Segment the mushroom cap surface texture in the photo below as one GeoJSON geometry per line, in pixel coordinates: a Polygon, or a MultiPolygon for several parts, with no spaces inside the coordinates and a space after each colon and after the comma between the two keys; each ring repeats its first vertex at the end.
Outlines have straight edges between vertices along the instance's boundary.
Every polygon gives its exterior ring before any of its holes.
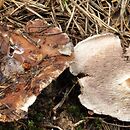
{"type": "Polygon", "coordinates": [[[59,52],[59,50],[64,49],[69,42],[69,37],[58,28],[50,25],[44,20],[35,19],[37,20],[28,22],[24,28],[17,30],[13,28],[8,28],[11,26],[3,26],[1,22],[0,29],[0,84],[0,121],[7,122],[17,120],[23,118],[27,115],[28,107],[33,104],[40,92],[46,87],[54,80],[67,68],[69,64],[68,62],[71,61],[72,57],[69,50],[69,54],[64,55],[59,52]]]}
{"type": "Polygon", "coordinates": [[[100,114],[109,115],[123,121],[130,121],[130,62],[126,60],[123,56],[123,51],[119,37],[111,33],[107,33],[107,34],[96,35],[88,38],[80,42],[75,46],[74,51],[74,60],[71,64],[70,67],[70,71],[75,75],[79,75],[77,74],[82,73],[86,75],[78,80],[81,87],[81,93],[79,97],[81,104],[85,106],[85,107],[94,111],[94,113],[100,114]]]}

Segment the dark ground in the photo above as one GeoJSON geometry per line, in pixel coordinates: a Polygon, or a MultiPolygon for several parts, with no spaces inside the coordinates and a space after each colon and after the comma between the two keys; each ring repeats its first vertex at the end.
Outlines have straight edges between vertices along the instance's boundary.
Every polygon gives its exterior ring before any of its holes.
{"type": "Polygon", "coordinates": [[[78,99],[78,95],[80,94],[80,87],[77,82],[77,78],[70,74],[69,70],[67,68],[59,78],[42,91],[42,92],[38,97],[35,103],[29,108],[29,112],[26,118],[15,122],[9,123],[0,123],[0,130],[13,130],[11,129],[18,130],[69,130],[130,130],[129,123],[125,122],[122,122],[108,116],[100,115],[93,114],[90,110],[88,110],[81,105],[78,99]],[[58,103],[61,103],[62,99],[65,99],[64,103],[60,106],[54,112],[54,109],[58,103]]]}

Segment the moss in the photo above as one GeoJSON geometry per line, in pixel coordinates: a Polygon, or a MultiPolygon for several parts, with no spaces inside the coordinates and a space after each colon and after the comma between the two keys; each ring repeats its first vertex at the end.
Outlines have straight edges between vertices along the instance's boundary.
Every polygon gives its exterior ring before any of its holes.
{"type": "Polygon", "coordinates": [[[84,129],[81,125],[77,127],[76,130],[84,130],[84,129]]]}
{"type": "Polygon", "coordinates": [[[28,126],[29,130],[33,129],[35,126],[34,125],[34,121],[33,120],[29,120],[28,122],[28,126]]]}
{"type": "Polygon", "coordinates": [[[42,121],[44,115],[40,112],[36,114],[35,117],[36,121],[38,122],[42,121]]]}
{"type": "Polygon", "coordinates": [[[68,108],[68,112],[74,117],[79,117],[77,118],[82,117],[82,114],[81,114],[79,106],[75,105],[70,105],[68,108]]]}
{"type": "Polygon", "coordinates": [[[63,1],[63,5],[65,8],[65,6],[68,2],[68,0],[61,0],[63,1]]]}
{"type": "Polygon", "coordinates": [[[102,130],[102,122],[97,118],[96,118],[94,123],[94,127],[95,126],[97,130],[102,130]]]}

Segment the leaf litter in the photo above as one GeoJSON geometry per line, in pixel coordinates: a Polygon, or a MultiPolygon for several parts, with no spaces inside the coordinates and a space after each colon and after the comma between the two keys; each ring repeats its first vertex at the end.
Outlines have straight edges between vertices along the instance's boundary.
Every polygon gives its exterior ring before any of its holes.
{"type": "MultiPolygon", "coordinates": [[[[37,18],[44,19],[53,26],[57,26],[63,30],[63,32],[66,32],[72,41],[73,44],[75,45],[80,41],[92,35],[97,34],[105,33],[109,32],[117,34],[123,42],[122,47],[124,48],[124,52],[129,47],[130,35],[130,31],[129,27],[130,19],[129,17],[130,13],[129,8],[130,10],[130,2],[127,0],[93,0],[95,1],[87,0],[47,0],[45,1],[41,0],[37,1],[29,0],[31,1],[21,0],[22,1],[14,0],[4,0],[4,3],[1,2],[0,18],[3,23],[3,27],[6,25],[12,29],[21,28],[26,25],[26,22],[33,20],[37,18]]],[[[101,117],[93,114],[94,118],[88,118],[82,123],[78,125],[75,129],[81,129],[79,128],[86,129],[123,129],[127,123],[116,120],[109,117],[101,117]]],[[[75,87],[72,92],[68,97],[67,101],[70,106],[73,101],[71,102],[70,98],[72,94],[75,98],[74,100],[79,100],[75,97],[79,96],[74,96],[73,91],[75,90],[75,87]]],[[[56,94],[62,97],[66,89],[63,87],[60,92],[56,94]]],[[[15,124],[18,127],[26,127],[20,121],[15,124]]],[[[52,98],[47,100],[52,100],[54,106],[56,105],[52,98]]],[[[71,119],[76,124],[76,119],[74,120],[72,116],[71,119]]],[[[67,106],[65,102],[61,108],[67,106]]],[[[54,124],[52,118],[47,122],[52,122],[54,124]]],[[[33,121],[32,117],[28,119],[33,121]]],[[[42,108],[47,105],[43,104],[42,108]]],[[[24,65],[28,68],[28,64],[24,65]]],[[[10,82],[9,78],[6,82],[10,82]]],[[[54,84],[50,89],[54,88],[54,84]]],[[[3,79],[3,83],[6,79],[3,79]]],[[[78,91],[76,88],[76,93],[78,91]]],[[[3,107],[8,107],[7,105],[3,107]]],[[[4,86],[4,84],[1,85],[4,86]]],[[[29,36],[24,36],[27,37],[29,36]]],[[[35,45],[35,40],[34,43],[35,45]]],[[[46,120],[47,121],[47,117],[46,120]]]]}

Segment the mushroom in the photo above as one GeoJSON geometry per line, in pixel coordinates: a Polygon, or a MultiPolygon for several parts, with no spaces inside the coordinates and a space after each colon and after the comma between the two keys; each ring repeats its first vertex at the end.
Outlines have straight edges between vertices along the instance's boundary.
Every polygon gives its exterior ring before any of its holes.
{"type": "Polygon", "coordinates": [[[37,20],[27,22],[29,23],[21,30],[15,30],[9,31],[8,27],[4,30],[0,25],[0,39],[1,37],[0,43],[1,47],[0,51],[1,55],[0,78],[0,84],[1,82],[0,91],[0,121],[8,122],[20,119],[24,117],[27,113],[28,107],[34,103],[37,97],[44,88],[46,87],[54,80],[68,67],[69,63],[72,59],[72,57],[70,54],[70,50],[68,55],[63,55],[58,51],[63,48],[70,42],[69,37],[58,28],[50,25],[44,20],[35,19],[37,20]]]}
{"type": "Polygon", "coordinates": [[[88,38],[80,42],[75,46],[74,51],[74,60],[71,64],[70,66],[70,70],[74,75],[78,75],[79,73],[83,73],[85,76],[79,79],[79,83],[81,87],[81,93],[79,96],[80,101],[82,105],[91,110],[95,113],[100,114],[109,115],[123,121],[130,121],[130,62],[126,60],[123,56],[123,51],[119,37],[111,33],[107,33],[107,34],[96,35],[88,38]]]}

